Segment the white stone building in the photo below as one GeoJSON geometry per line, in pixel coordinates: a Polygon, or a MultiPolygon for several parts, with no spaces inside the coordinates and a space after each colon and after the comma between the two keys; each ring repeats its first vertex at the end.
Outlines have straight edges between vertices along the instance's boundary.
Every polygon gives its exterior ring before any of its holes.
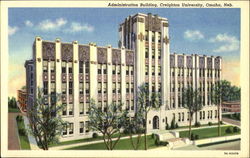
{"type": "MultiPolygon", "coordinates": [[[[201,88],[203,95],[204,107],[201,112],[196,115],[200,124],[217,121],[217,107],[211,103],[208,93],[211,89],[211,84],[220,79],[221,73],[221,57],[178,54],[170,54],[169,49],[169,30],[168,20],[155,15],[139,13],[135,15],[127,17],[124,22],[120,24],[119,31],[120,37],[119,44],[119,48],[105,47],[99,47],[92,43],[85,45],[80,44],[76,41],[69,43],[61,42],[59,38],[54,41],[46,41],[41,39],[41,37],[36,37],[33,46],[33,58],[25,62],[26,72],[26,78],[28,101],[28,106],[32,106],[36,96],[37,90],[37,86],[43,88],[45,94],[58,93],[62,94],[62,103],[67,105],[62,114],[63,119],[70,123],[68,128],[63,132],[61,141],[77,139],[91,136],[91,132],[87,129],[88,123],[88,111],[90,98],[93,98],[101,109],[105,110],[105,107],[112,102],[119,102],[124,103],[125,108],[129,109],[131,117],[136,111],[136,93],[137,87],[144,83],[148,85],[150,91],[161,92],[162,107],[158,110],[151,110],[148,115],[148,130],[165,129],[166,123],[170,124],[174,116],[179,126],[188,125],[188,111],[182,107],[180,96],[183,90],[187,85],[191,85],[195,88],[201,88]]],[[[48,104],[51,104],[49,97],[48,104]]]]}

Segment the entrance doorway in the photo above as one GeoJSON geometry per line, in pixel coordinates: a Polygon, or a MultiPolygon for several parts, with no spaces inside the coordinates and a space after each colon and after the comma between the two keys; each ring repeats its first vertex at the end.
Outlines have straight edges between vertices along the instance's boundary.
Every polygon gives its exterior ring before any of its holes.
{"type": "Polygon", "coordinates": [[[159,129],[159,117],[158,116],[154,116],[153,119],[153,129],[159,129]]]}

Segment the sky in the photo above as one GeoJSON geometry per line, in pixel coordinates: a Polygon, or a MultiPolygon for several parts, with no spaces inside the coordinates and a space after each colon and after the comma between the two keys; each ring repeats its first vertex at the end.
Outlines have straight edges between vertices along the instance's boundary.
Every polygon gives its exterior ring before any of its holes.
{"type": "Polygon", "coordinates": [[[9,8],[8,13],[9,53],[9,85],[8,96],[16,96],[17,90],[25,85],[25,70],[24,66],[25,60],[31,59],[32,55],[32,45],[36,36],[39,36],[43,39],[53,41],[58,37],[64,42],[71,42],[75,40],[82,44],[87,44],[94,41],[99,46],[103,46],[112,45],[112,47],[118,47],[118,26],[127,16],[136,14],[138,12],[147,14],[148,13],[157,14],[168,19],[169,23],[170,45],[170,53],[201,54],[218,56],[222,56],[222,78],[230,81],[233,85],[240,86],[240,9],[234,8],[219,8],[214,9],[210,8],[205,9],[191,8],[135,8],[57,8],[9,8]]]}

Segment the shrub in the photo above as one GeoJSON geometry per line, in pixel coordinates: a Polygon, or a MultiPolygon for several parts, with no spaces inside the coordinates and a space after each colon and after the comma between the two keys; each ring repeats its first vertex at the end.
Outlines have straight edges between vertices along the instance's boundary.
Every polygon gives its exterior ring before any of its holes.
{"type": "Polygon", "coordinates": [[[160,145],[160,141],[157,137],[155,140],[155,145],[158,146],[160,145]]]}
{"type": "Polygon", "coordinates": [[[93,133],[92,136],[92,138],[97,138],[98,136],[98,134],[97,133],[93,133]]]}
{"type": "Polygon", "coordinates": [[[178,128],[179,127],[177,122],[175,125],[175,128],[178,128]]]}
{"type": "Polygon", "coordinates": [[[208,125],[211,126],[212,124],[212,122],[209,122],[208,125]]]}
{"type": "Polygon", "coordinates": [[[155,139],[155,134],[153,132],[151,135],[152,140],[153,139],[155,139]]]}
{"type": "Polygon", "coordinates": [[[241,130],[236,126],[233,127],[233,132],[239,132],[241,130]]]}
{"type": "Polygon", "coordinates": [[[195,136],[195,140],[198,140],[199,139],[199,135],[196,134],[195,136]]]}
{"type": "Polygon", "coordinates": [[[195,138],[193,133],[191,133],[191,140],[194,140],[195,138]]]}
{"type": "Polygon", "coordinates": [[[171,127],[169,128],[174,129],[175,127],[175,118],[173,118],[171,122],[171,127]]]}
{"type": "Polygon", "coordinates": [[[195,125],[195,127],[200,127],[201,126],[200,122],[196,122],[195,125]]]}
{"type": "Polygon", "coordinates": [[[168,130],[169,130],[169,126],[167,122],[165,129],[168,130]]]}
{"type": "Polygon", "coordinates": [[[168,142],[166,141],[160,141],[160,145],[165,146],[167,146],[168,142]]]}
{"type": "Polygon", "coordinates": [[[223,121],[220,121],[221,126],[223,123],[223,121]]]}
{"type": "Polygon", "coordinates": [[[18,115],[16,118],[17,121],[19,122],[23,121],[23,120],[22,116],[18,115]]]}
{"type": "Polygon", "coordinates": [[[232,133],[232,129],[233,128],[229,127],[224,131],[227,133],[232,133]]]}
{"type": "Polygon", "coordinates": [[[23,128],[22,128],[18,130],[20,135],[25,136],[26,134],[26,130],[23,128]]]}

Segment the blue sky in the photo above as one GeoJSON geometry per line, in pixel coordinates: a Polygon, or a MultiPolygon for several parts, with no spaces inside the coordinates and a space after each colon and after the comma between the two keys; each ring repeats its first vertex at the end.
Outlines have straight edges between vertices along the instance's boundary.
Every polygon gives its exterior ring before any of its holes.
{"type": "MultiPolygon", "coordinates": [[[[118,34],[118,26],[127,16],[135,14],[139,12],[157,14],[162,17],[166,17],[169,21],[170,41],[170,52],[193,54],[193,53],[220,56],[225,60],[224,64],[234,65],[234,70],[225,70],[226,78],[232,78],[229,76],[236,72],[239,74],[239,66],[240,52],[239,48],[240,40],[240,9],[229,8],[217,9],[187,9],[181,8],[179,9],[169,8],[136,9],[114,8],[30,8],[9,8],[9,15],[9,69],[12,73],[9,73],[9,83],[16,82],[17,86],[21,84],[14,80],[18,76],[24,76],[24,69],[23,65],[25,60],[31,58],[31,54],[32,46],[35,36],[40,36],[45,40],[54,40],[58,38],[65,42],[71,42],[75,40],[79,41],[79,43],[86,44],[90,42],[95,42],[99,46],[105,46],[109,44],[117,48],[118,34]]],[[[231,80],[237,85],[240,82],[231,80]]],[[[9,90],[9,93],[14,93],[14,90],[9,90]]]]}

